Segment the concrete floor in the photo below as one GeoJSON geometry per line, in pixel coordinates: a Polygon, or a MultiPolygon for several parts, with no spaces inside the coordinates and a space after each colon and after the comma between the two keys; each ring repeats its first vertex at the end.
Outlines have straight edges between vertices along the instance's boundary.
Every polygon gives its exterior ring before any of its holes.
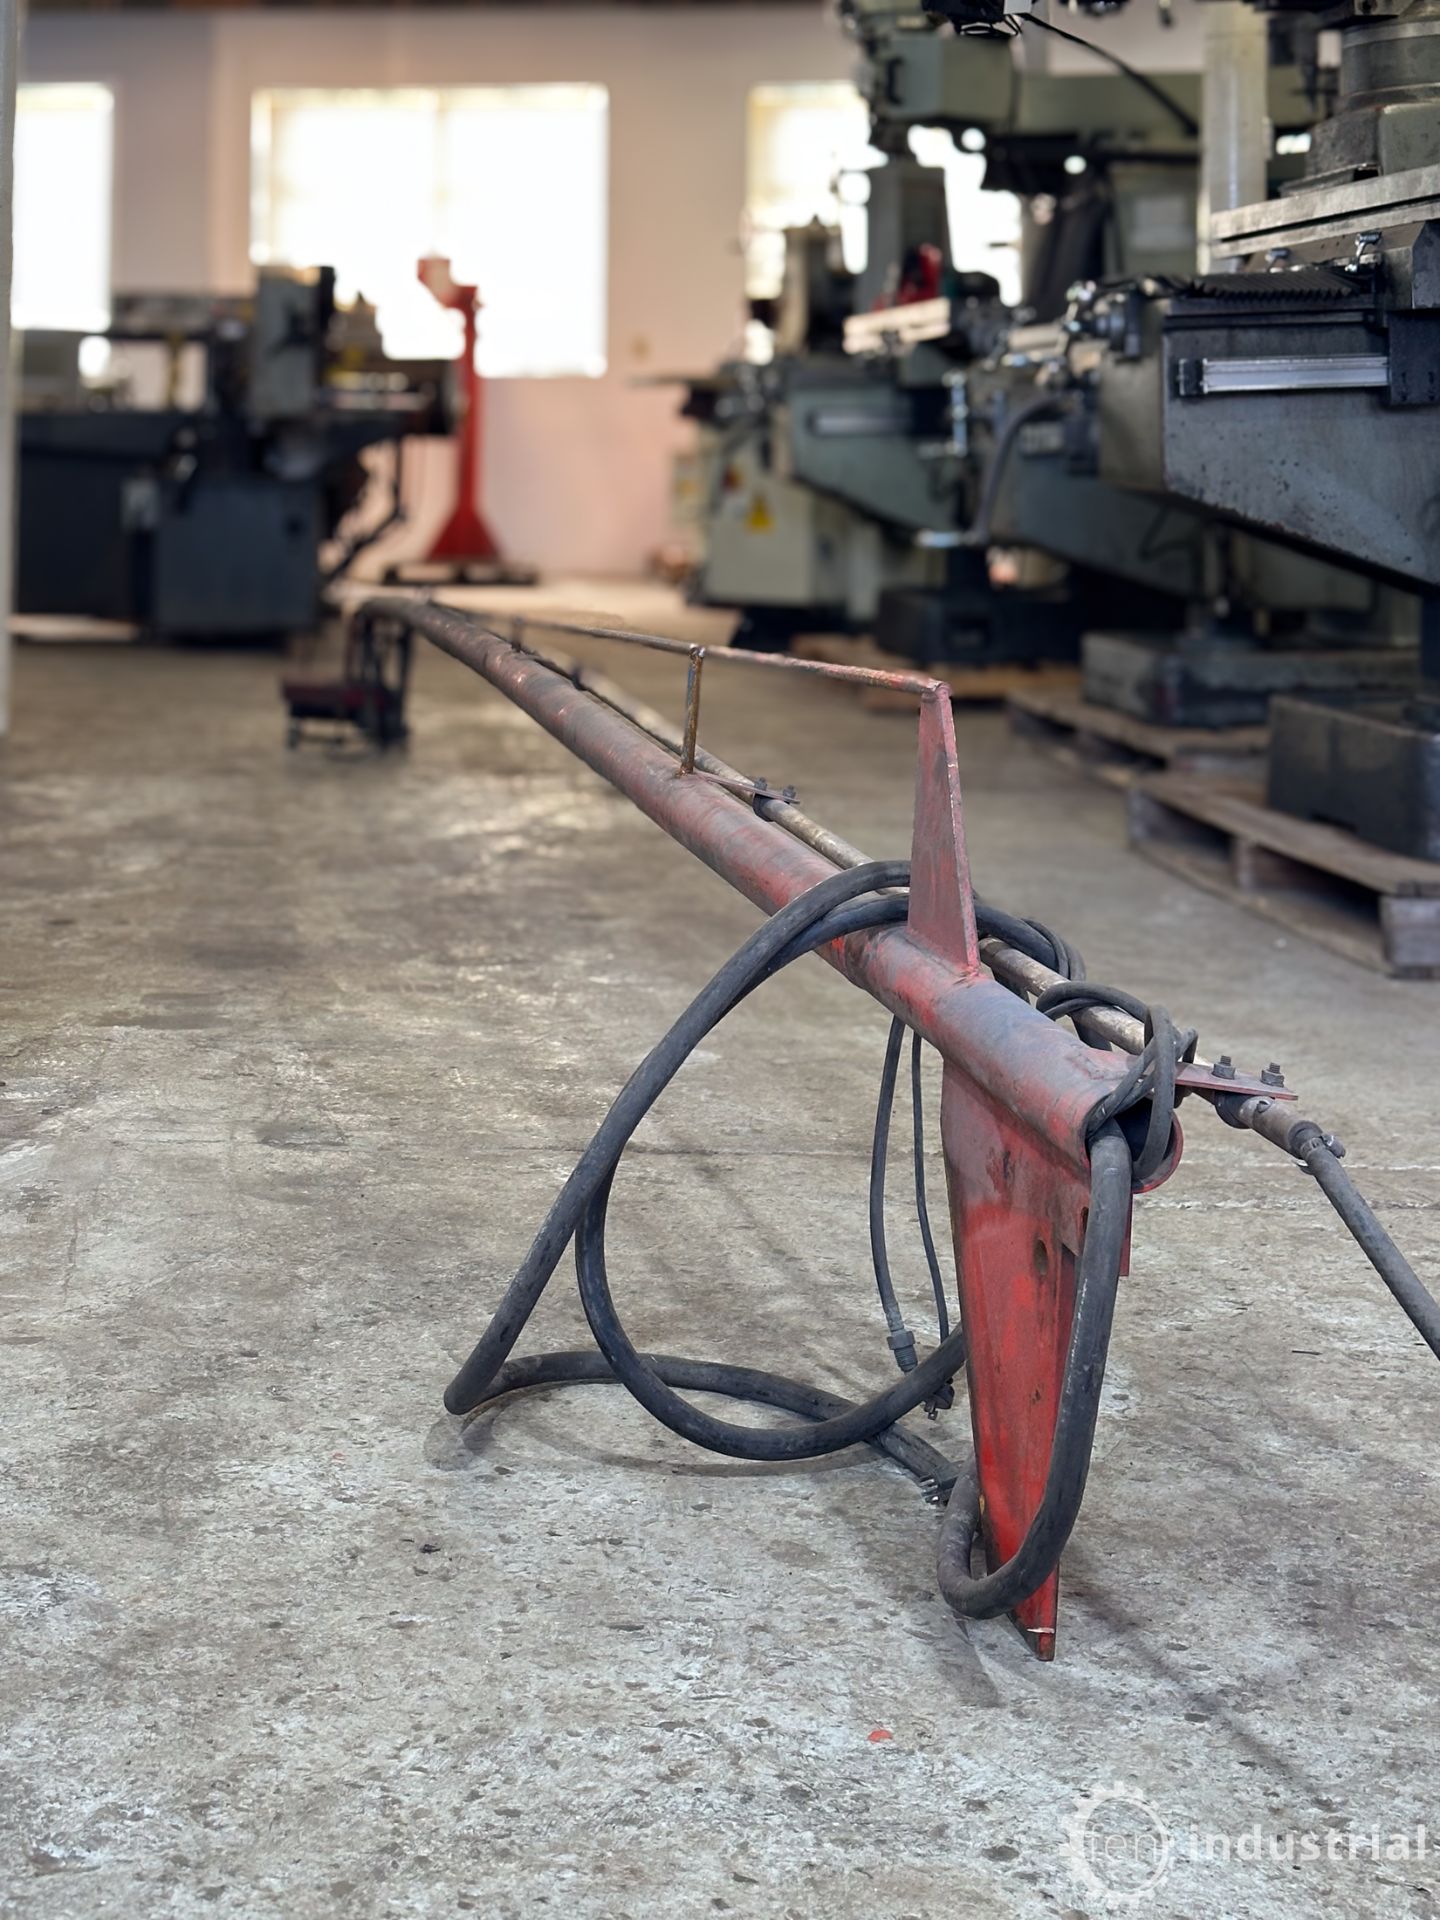
{"type": "MultiPolygon", "coordinates": [[[[1434,1914],[1440,1864],[1346,1856],[1352,1836],[1436,1823],[1439,1373],[1300,1173],[1198,1115],[1180,1176],[1140,1207],[1090,1495],[1069,1555],[1059,1664],[1041,1668],[1002,1622],[962,1631],[934,1592],[935,1517],[902,1474],[866,1455],[800,1471],[759,1471],[691,1451],[606,1388],[519,1402],[461,1432],[439,1398],[610,1096],[755,915],[500,700],[439,656],[421,662],[412,750],[387,762],[284,751],[274,660],[261,655],[48,648],[18,655],[13,736],[0,752],[6,1018],[0,1046],[0,1617],[0,1913],[30,1916],[572,1915],[967,1916],[1101,1913],[1062,1848],[1077,1795],[1119,1782],[1143,1794],[1177,1840],[1152,1911],[1192,1917],[1434,1914]],[[1194,1859],[1196,1832],[1251,1853],[1274,1833],[1318,1837],[1320,1860],[1194,1859]]],[[[888,1378],[866,1252],[863,1184],[885,1020],[816,961],[769,990],[703,1053],[645,1131],[612,1215],[616,1290],[647,1343],[773,1365],[859,1392],[888,1378]]],[[[1379,981],[1173,880],[1126,852],[1117,797],[1058,770],[984,714],[960,726],[975,871],[988,895],[1064,928],[1103,977],[1158,999],[1244,1063],[1282,1060],[1424,1272],[1440,1273],[1440,987],[1379,981]]],[[[881,855],[907,850],[913,728],[831,688],[715,680],[709,742],[752,769],[797,782],[811,811],[881,855]]],[[[527,1346],[584,1339],[567,1267],[527,1346]]],[[[675,706],[674,668],[649,656],[623,665],[635,690],[675,706]]],[[[897,1265],[916,1300],[921,1269],[897,1208],[897,1265]]]]}

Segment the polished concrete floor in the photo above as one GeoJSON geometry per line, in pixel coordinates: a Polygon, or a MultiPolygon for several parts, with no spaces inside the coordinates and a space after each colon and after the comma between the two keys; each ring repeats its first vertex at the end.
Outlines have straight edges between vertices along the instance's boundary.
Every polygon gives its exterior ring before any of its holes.
{"type": "MultiPolygon", "coordinates": [[[[412,748],[387,760],[285,749],[273,657],[50,646],[18,654],[13,735],[0,750],[4,1018],[0,1060],[0,1913],[11,1916],[629,1915],[888,1916],[1098,1914],[1163,1869],[1151,1912],[1206,1917],[1434,1914],[1440,1871],[1412,1830],[1440,1818],[1437,1766],[1440,1373],[1297,1169],[1199,1114],[1179,1176],[1140,1204],[1089,1499],[1067,1558],[1060,1660],[1042,1668],[1003,1622],[961,1629],[934,1590],[935,1516],[900,1472],[869,1456],[762,1471],[692,1451],[608,1388],[519,1401],[461,1431],[439,1398],[613,1092],[756,916],[500,699],[438,655],[420,662],[412,748]],[[1144,1802],[1101,1802],[1080,1874],[1066,1840],[1083,1795],[1119,1785],[1144,1802]]],[[[612,1276],[646,1343],[778,1367],[857,1393],[888,1378],[864,1227],[865,1170],[884,1018],[819,963],[806,962],[718,1034],[643,1131],[613,1208],[612,1276]]],[[[1100,977],[1157,999],[1246,1064],[1281,1059],[1423,1271],[1440,1275],[1440,985],[1387,983],[1163,875],[1126,851],[1117,797],[1053,766],[983,713],[960,723],[973,866],[988,895],[1064,928],[1100,977]]],[[[713,678],[708,739],[745,767],[798,784],[811,811],[881,855],[907,851],[914,727],[832,687],[713,678]]],[[[585,1330],[564,1268],[526,1345],[579,1344],[585,1330]]],[[[677,710],[674,666],[646,655],[620,669],[632,687],[677,710]]],[[[917,1301],[924,1274],[897,1205],[896,1266],[917,1301]]],[[[595,594],[600,610],[664,617],[663,604],[595,594]]]]}

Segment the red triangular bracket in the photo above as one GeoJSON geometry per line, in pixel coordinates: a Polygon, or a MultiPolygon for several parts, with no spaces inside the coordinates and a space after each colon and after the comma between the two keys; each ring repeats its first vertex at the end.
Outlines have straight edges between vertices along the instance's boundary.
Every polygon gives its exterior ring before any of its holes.
{"type": "MultiPolygon", "coordinates": [[[[982,1505],[982,1532],[992,1568],[1010,1559],[1021,1543],[1043,1497],[1073,1316],[1077,1255],[1083,1242],[1089,1199],[1088,1173],[1058,1120],[1053,1139],[1019,1118],[1003,1089],[983,1087],[952,1060],[946,1060],[942,1120],[962,1321],[968,1339],[967,1376],[982,1505]]],[[[909,934],[952,962],[962,982],[982,975],[964,831],[957,755],[949,691],[940,688],[922,698],[909,920],[909,934]]],[[[1060,1579],[1057,1571],[1013,1615],[1037,1656],[1054,1658],[1060,1579]]],[[[1026,1072],[1018,1053],[1014,1073],[1026,1072]]]]}
{"type": "MultiPolygon", "coordinates": [[[[992,1568],[1010,1559],[1022,1541],[1044,1492],[1073,1313],[1077,1254],[1082,1245],[1089,1197],[1089,1180],[1069,1159],[1043,1143],[1001,1104],[952,1066],[945,1073],[942,1120],[962,1316],[967,1338],[967,1369],[972,1426],[982,1500],[983,1535],[992,1568]]],[[[1039,1658],[1054,1656],[1059,1587],[1057,1571],[1013,1616],[1039,1658]]]]}
{"type": "Polygon", "coordinates": [[[911,935],[954,963],[958,974],[976,977],[981,969],[965,838],[953,717],[948,689],[938,687],[922,696],[919,727],[919,746],[908,925],[911,935]]]}

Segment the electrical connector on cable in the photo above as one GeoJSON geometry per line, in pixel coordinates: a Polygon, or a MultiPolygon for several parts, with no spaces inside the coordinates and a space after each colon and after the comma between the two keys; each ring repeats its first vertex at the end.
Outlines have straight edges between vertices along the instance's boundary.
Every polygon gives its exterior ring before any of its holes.
{"type": "Polygon", "coordinates": [[[918,1364],[918,1358],[914,1334],[902,1325],[888,1332],[887,1343],[895,1356],[898,1366],[903,1374],[914,1370],[918,1364]]]}

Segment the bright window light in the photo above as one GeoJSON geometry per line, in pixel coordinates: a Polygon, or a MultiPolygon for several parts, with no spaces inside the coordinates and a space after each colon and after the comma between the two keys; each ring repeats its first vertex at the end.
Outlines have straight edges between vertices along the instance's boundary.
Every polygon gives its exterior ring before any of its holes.
{"type": "MultiPolygon", "coordinates": [[[[747,289],[752,297],[772,297],[779,292],[784,263],[784,230],[818,219],[842,230],[846,263],[855,272],[866,267],[868,182],[863,175],[884,161],[869,139],[869,110],[856,88],[841,83],[757,88],[750,97],[747,230],[747,289]]],[[[993,274],[1006,301],[1018,305],[1021,290],[1019,202],[1014,195],[982,191],[986,162],[982,151],[962,151],[948,131],[916,128],[910,135],[911,150],[921,162],[945,170],[952,249],[957,269],[993,274]]]]}
{"type": "Polygon", "coordinates": [[[747,291],[752,298],[773,298],[780,293],[785,257],[784,231],[818,220],[842,231],[846,263],[856,272],[865,266],[867,184],[860,176],[882,158],[869,142],[869,111],[855,87],[839,83],[765,86],[752,90],[749,107],[746,231],[747,291]]]}
{"type": "Polygon", "coordinates": [[[110,324],[110,294],[114,99],[109,87],[92,84],[26,84],[18,89],[15,138],[14,246],[12,317],[17,328],[93,332],[110,324]]]}
{"type": "Polygon", "coordinates": [[[477,364],[488,377],[602,376],[607,358],[608,93],[597,86],[549,85],[507,88],[266,91],[253,99],[251,255],[257,265],[334,266],[341,298],[363,297],[375,305],[387,351],[401,358],[451,357],[460,349],[459,317],[440,308],[416,280],[417,263],[427,255],[448,256],[457,281],[479,285],[483,303],[477,364]]]}
{"type": "Polygon", "coordinates": [[[941,129],[915,128],[910,133],[911,150],[922,163],[942,168],[946,178],[948,217],[953,258],[958,271],[988,273],[998,281],[1002,299],[1012,306],[1020,304],[1022,285],[1020,252],[1021,211],[1019,198],[1009,193],[984,191],[982,184],[987,164],[984,152],[963,150],[949,133],[941,129]]]}

